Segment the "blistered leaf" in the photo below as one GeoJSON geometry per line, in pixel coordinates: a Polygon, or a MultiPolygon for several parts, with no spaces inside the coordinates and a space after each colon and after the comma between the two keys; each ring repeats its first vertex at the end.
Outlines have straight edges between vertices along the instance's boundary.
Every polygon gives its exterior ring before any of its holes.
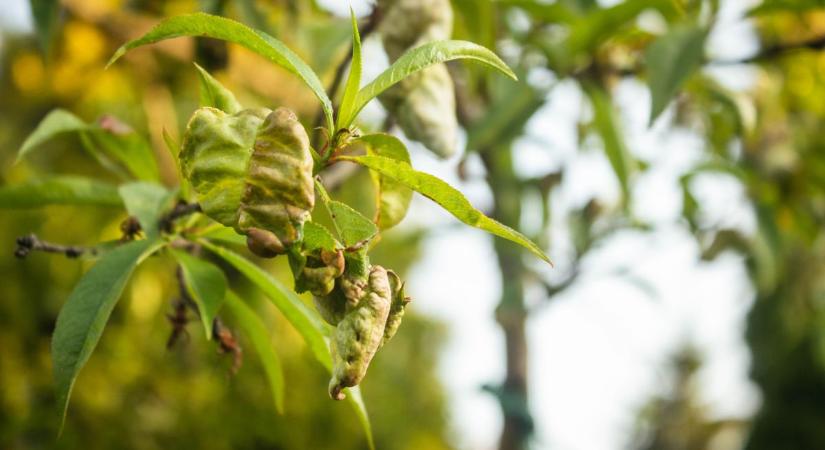
{"type": "Polygon", "coordinates": [[[197,305],[199,316],[204,327],[207,339],[211,339],[212,333],[213,321],[222,305],[227,291],[227,280],[222,270],[210,262],[195,257],[185,252],[176,250],[172,252],[178,262],[183,273],[185,285],[190,296],[197,305]]]}
{"type": "Polygon", "coordinates": [[[525,247],[541,259],[552,264],[548,256],[535,244],[519,232],[488,217],[473,207],[463,194],[442,180],[432,175],[414,170],[409,164],[384,157],[383,156],[340,156],[339,159],[358,163],[385,175],[393,178],[432,200],[465,224],[475,227],[493,234],[525,247]]]}
{"type": "Polygon", "coordinates": [[[27,182],[23,184],[0,187],[0,208],[34,208],[52,205],[76,205],[121,206],[122,202],[116,187],[104,182],[75,176],[56,176],[27,182]]]}
{"type": "Polygon", "coordinates": [[[271,338],[265,325],[256,313],[247,305],[232,291],[226,291],[226,297],[225,301],[226,307],[235,318],[238,325],[249,339],[253,347],[261,360],[273,396],[273,400],[277,411],[282,414],[284,410],[284,378],[282,365],[280,359],[272,346],[271,338]]]}
{"type": "Polygon", "coordinates": [[[107,253],[81,278],[58,315],[51,347],[59,410],[61,417],[61,431],[63,425],[70,395],[78,374],[90,357],[100,338],[110,315],[135,267],[144,259],[160,248],[163,244],[156,240],[143,240],[125,244],[107,253]]]}
{"type": "Polygon", "coordinates": [[[109,66],[128,51],[134,48],[168,39],[186,36],[207,37],[233,42],[247,48],[296,75],[306,84],[320,101],[329,127],[333,128],[333,114],[331,102],[317,76],[305,62],[280,41],[262,31],[254,30],[233,20],[202,13],[196,13],[172,17],[161,22],[145,35],[126,44],[119,48],[109,61],[109,66]]]}
{"type": "MultiPolygon", "coordinates": [[[[376,190],[376,213],[374,221],[381,230],[388,229],[398,224],[405,217],[412,198],[412,190],[402,183],[400,183],[393,178],[374,171],[370,171],[376,190]]],[[[410,164],[410,157],[406,147],[398,138],[387,134],[369,134],[361,137],[356,141],[364,144],[369,155],[382,156],[410,164]]]]}
{"type": "Polygon", "coordinates": [[[221,110],[229,114],[234,114],[240,111],[242,107],[235,97],[233,93],[226,88],[215,78],[199,65],[195,63],[198,73],[200,81],[200,102],[201,106],[210,106],[221,110]]]}
{"type": "Polygon", "coordinates": [[[142,182],[135,182],[122,185],[117,189],[123,200],[129,215],[136,217],[145,233],[150,236],[156,235],[159,231],[158,223],[160,218],[166,211],[170,205],[172,199],[175,195],[175,191],[170,191],[158,184],[142,182]]]}
{"type": "Polygon", "coordinates": [[[648,83],[650,88],[652,100],[650,123],[652,124],[665,108],[683,84],[702,64],[704,55],[704,45],[707,34],[706,28],[695,26],[682,26],[674,28],[651,44],[646,51],[646,59],[648,74],[648,83]]]}
{"type": "Polygon", "coordinates": [[[513,79],[518,79],[510,68],[497,56],[492,51],[471,42],[451,40],[452,41],[438,41],[429,43],[416,48],[404,54],[374,80],[358,92],[351,114],[338,120],[341,126],[349,126],[361,110],[365,107],[368,102],[396,83],[413,74],[432,65],[458,59],[468,59],[478,61],[498,70],[513,79]]]}

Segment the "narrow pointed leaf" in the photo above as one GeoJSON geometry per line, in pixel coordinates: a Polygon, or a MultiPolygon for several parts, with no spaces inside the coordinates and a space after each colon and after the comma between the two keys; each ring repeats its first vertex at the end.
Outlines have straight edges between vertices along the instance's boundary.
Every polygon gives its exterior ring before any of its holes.
{"type": "MultiPolygon", "coordinates": [[[[326,337],[329,333],[329,328],[316,313],[309,309],[294,292],[284,286],[270,274],[236,253],[205,240],[198,240],[202,245],[234,267],[251,281],[259,289],[266,295],[303,337],[313,355],[330,374],[332,370],[332,360],[326,341],[326,337]]],[[[365,405],[361,399],[359,389],[347,388],[348,394],[345,401],[352,407],[357,415],[366,435],[370,448],[374,450],[372,432],[365,405]]]]}
{"type": "Polygon", "coordinates": [[[552,264],[548,256],[534,243],[517,231],[488,217],[473,207],[463,194],[442,180],[432,175],[414,170],[409,164],[385,157],[365,155],[367,156],[342,156],[338,159],[355,162],[385,175],[393,178],[434,201],[462,222],[493,234],[525,247],[542,260],[552,264]]]}
{"type": "Polygon", "coordinates": [[[270,274],[242,256],[228,249],[219,246],[205,240],[199,240],[207,249],[224,260],[239,271],[266,295],[298,332],[307,344],[314,357],[326,367],[331,366],[331,361],[325,338],[328,332],[328,328],[317,314],[308,307],[298,296],[270,274]]]}
{"type": "Polygon", "coordinates": [[[159,220],[169,207],[172,199],[175,195],[175,191],[170,191],[158,184],[143,182],[135,182],[122,185],[118,190],[120,195],[124,202],[128,213],[138,219],[142,229],[149,236],[153,236],[159,234],[159,220]]]}
{"type": "Polygon", "coordinates": [[[352,55],[349,74],[338,112],[338,128],[347,127],[351,122],[351,116],[356,96],[360,87],[362,70],[361,41],[356,18],[351,8],[351,17],[353,32],[352,55]]]}
{"type": "Polygon", "coordinates": [[[235,97],[234,94],[225,87],[215,78],[199,65],[194,63],[198,73],[200,81],[200,106],[207,106],[219,109],[229,114],[234,114],[240,111],[242,107],[235,97]]]}
{"type": "Polygon", "coordinates": [[[52,340],[52,347],[53,370],[56,384],[58,405],[61,418],[61,431],[64,422],[70,395],[78,374],[87,361],[98,343],[110,315],[135,267],[144,259],[161,247],[162,243],[156,240],[143,240],[125,244],[105,254],[81,279],[75,287],[59,314],[52,340]]]}
{"type": "Polygon", "coordinates": [[[344,203],[332,200],[322,184],[316,179],[316,190],[319,194],[318,197],[322,202],[327,210],[339,237],[345,246],[350,247],[368,240],[375,236],[378,232],[376,225],[366,217],[359,212],[344,203]]]}
{"type": "Polygon", "coordinates": [[[586,91],[591,101],[594,112],[593,124],[603,143],[605,152],[619,183],[625,201],[630,199],[630,178],[637,168],[636,161],[631,154],[626,145],[613,105],[605,91],[599,87],[591,85],[586,87],[586,91]]]}
{"type": "Polygon", "coordinates": [[[251,343],[262,363],[270,387],[277,412],[281,414],[284,412],[284,377],[282,365],[279,357],[273,348],[271,338],[265,325],[253,309],[246,305],[233,291],[226,291],[225,305],[251,343]]]}
{"type": "Polygon", "coordinates": [[[361,110],[365,107],[367,103],[387,89],[410,75],[428,67],[432,65],[458,59],[468,59],[478,61],[500,71],[512,79],[518,79],[512,71],[495,53],[479,45],[465,41],[451,40],[449,41],[437,41],[428,43],[409,51],[396,60],[390,67],[369,84],[359,91],[352,109],[352,114],[344,121],[339,121],[339,125],[343,127],[349,126],[361,110]]]}
{"type": "Polygon", "coordinates": [[[318,249],[333,250],[341,247],[329,231],[322,225],[315,222],[309,221],[305,223],[304,228],[303,249],[307,252],[311,252],[318,249]]]}
{"type": "Polygon", "coordinates": [[[706,28],[695,27],[678,27],[674,28],[651,44],[646,51],[646,60],[648,72],[648,81],[652,100],[650,120],[651,125],[663,111],[685,82],[702,64],[704,56],[704,45],[707,34],[706,28]]]}
{"type": "Polygon", "coordinates": [[[214,264],[181,251],[176,250],[171,252],[180,265],[188,293],[197,305],[200,318],[208,341],[212,336],[212,327],[213,321],[221,307],[227,292],[227,281],[223,272],[214,264]]]}
{"type": "Polygon", "coordinates": [[[299,77],[311,90],[320,101],[329,127],[333,127],[332,104],[317,76],[308,65],[282,42],[261,31],[254,30],[236,21],[203,13],[196,13],[172,17],[161,22],[143,36],[127,43],[118,49],[109,61],[109,66],[128,51],[137,47],[169,39],[187,36],[208,37],[236,43],[262,56],[299,77]]]}
{"type": "Polygon", "coordinates": [[[0,187],[0,208],[34,208],[52,205],[88,205],[117,207],[123,204],[116,187],[107,183],[87,178],[72,176],[57,176],[28,182],[23,184],[0,187]]]}
{"type": "MultiPolygon", "coordinates": [[[[406,215],[413,193],[411,189],[393,178],[371,170],[371,177],[376,190],[376,213],[374,221],[381,230],[389,229],[401,222],[406,215]]],[[[406,163],[411,164],[409,153],[405,145],[397,137],[386,134],[371,134],[360,137],[357,141],[365,145],[367,154],[377,156],[382,156],[406,163]]]]}

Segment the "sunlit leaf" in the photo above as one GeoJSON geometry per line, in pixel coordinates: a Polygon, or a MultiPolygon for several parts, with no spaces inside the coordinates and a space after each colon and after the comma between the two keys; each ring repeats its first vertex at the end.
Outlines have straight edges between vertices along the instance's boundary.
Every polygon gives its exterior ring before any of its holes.
{"type": "Polygon", "coordinates": [[[121,46],[110,59],[109,66],[128,51],[137,47],[150,44],[164,40],[186,36],[207,37],[224,40],[238,44],[264,57],[299,77],[311,90],[320,101],[330,128],[333,128],[333,114],[331,102],[317,76],[308,65],[282,42],[261,31],[254,30],[236,21],[203,13],[196,13],[172,17],[161,22],[146,34],[121,46]]]}
{"type": "Polygon", "coordinates": [[[284,377],[282,365],[280,359],[272,346],[271,338],[264,324],[255,311],[248,306],[232,291],[226,291],[226,297],[225,301],[226,307],[235,318],[237,323],[249,340],[261,360],[273,397],[276,410],[281,414],[284,410],[284,377]]]}
{"type": "Polygon", "coordinates": [[[353,11],[350,9],[353,32],[352,57],[347,81],[338,112],[339,128],[342,126],[340,123],[342,117],[346,120],[351,116],[356,96],[360,87],[362,67],[361,44],[357,21],[353,11]]]}
{"type": "Polygon", "coordinates": [[[702,65],[704,54],[704,45],[707,33],[705,28],[694,26],[682,26],[674,28],[651,44],[646,51],[646,59],[648,75],[648,82],[652,99],[650,121],[651,125],[665,108],[686,80],[702,65]]]}
{"type": "Polygon", "coordinates": [[[207,338],[211,340],[213,321],[222,305],[227,291],[227,281],[225,275],[218,267],[211,263],[182,251],[176,250],[172,252],[182,271],[188,293],[197,306],[199,315],[207,338]]]}
{"type": "Polygon", "coordinates": [[[198,73],[200,81],[200,106],[207,106],[219,109],[229,114],[234,114],[240,111],[242,107],[235,97],[234,94],[225,87],[215,78],[199,65],[194,63],[198,73]]]}
{"type": "Polygon", "coordinates": [[[378,229],[374,223],[362,214],[351,207],[341,202],[332,200],[321,183],[316,181],[316,189],[318,193],[318,198],[322,201],[328,212],[338,235],[344,245],[348,247],[365,242],[373,237],[378,233],[378,229]]]}
{"type": "Polygon", "coordinates": [[[414,170],[409,164],[381,156],[342,156],[338,159],[356,162],[382,174],[393,178],[434,201],[462,222],[493,234],[525,247],[542,260],[552,264],[548,256],[535,244],[519,232],[488,217],[473,207],[463,194],[442,180],[432,175],[414,170]]]}
{"type": "Polygon", "coordinates": [[[135,182],[122,185],[117,189],[124,202],[128,213],[138,219],[142,229],[148,236],[156,235],[159,231],[159,220],[168,208],[176,192],[170,191],[158,184],[143,182],[135,182]]]}
{"type": "MultiPolygon", "coordinates": [[[[412,196],[412,189],[392,178],[370,170],[372,180],[376,190],[376,213],[374,221],[381,230],[388,229],[400,223],[406,215],[412,196]]],[[[386,134],[371,134],[360,137],[357,142],[364,144],[369,155],[382,156],[410,164],[410,157],[406,146],[396,137],[386,134]]]]}
{"type": "Polygon", "coordinates": [[[117,207],[123,204],[116,187],[104,182],[81,177],[69,176],[55,176],[18,185],[0,186],[0,208],[34,208],[52,205],[92,205],[117,207]]]}
{"type": "Polygon", "coordinates": [[[81,278],[58,315],[51,347],[59,410],[61,417],[61,431],[63,426],[71,392],[79,372],[88,360],[99,340],[110,315],[135,267],[144,259],[161,247],[162,243],[156,240],[143,240],[125,244],[107,253],[81,278]]]}
{"type": "Polygon", "coordinates": [[[465,41],[449,40],[451,41],[436,41],[428,43],[409,51],[396,60],[391,66],[358,92],[351,114],[347,117],[342,117],[339,121],[340,126],[344,127],[349,126],[361,110],[365,107],[367,103],[390,87],[409,76],[432,65],[458,59],[468,59],[478,61],[500,71],[514,80],[517,78],[510,68],[497,56],[491,51],[479,45],[465,41]]]}
{"type": "Polygon", "coordinates": [[[317,249],[333,250],[340,247],[340,245],[326,228],[322,224],[310,221],[304,224],[304,231],[303,248],[307,253],[317,249]]]}

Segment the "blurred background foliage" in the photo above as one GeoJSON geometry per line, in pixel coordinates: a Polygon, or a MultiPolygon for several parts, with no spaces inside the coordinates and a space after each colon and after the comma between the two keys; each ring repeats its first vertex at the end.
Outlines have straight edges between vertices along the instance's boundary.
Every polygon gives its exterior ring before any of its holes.
{"type": "MultiPolygon", "coordinates": [[[[761,40],[754,56],[735,61],[714,61],[703,52],[706,33],[714,26],[721,0],[559,0],[549,3],[527,0],[453,0],[455,38],[472,40],[499,51],[524,80],[513,84],[472,65],[448,65],[456,87],[458,121],[466,131],[466,148],[458,167],[460,177],[473,177],[472,162],[480,161],[494,201],[490,214],[500,221],[523,230],[545,247],[567,249],[553,254],[558,267],[550,276],[511,245],[495,240],[503,291],[496,316],[506,338],[507,370],[504,382],[484,387],[500,402],[504,419],[501,449],[530,448],[533,430],[529,393],[526,323],[531,309],[524,292],[538,287],[548,300],[577,282],[586,255],[615,231],[649,229],[634,213],[635,180],[649,165],[629,150],[613,92],[628,77],[654,86],[653,105],[673,99],[667,127],[701,133],[706,150],[693,169],[682,176],[682,224],[695,235],[708,261],[728,251],[741,254],[756,292],[745,335],[752,357],[751,377],[762,393],[762,406],[752,420],[712,418],[693,391],[701,356],[691,348],[675,349],[670,388],[639,411],[638,436],[628,438],[630,447],[651,449],[776,448],[815,449],[825,446],[825,174],[825,13],[817,0],[766,0],[749,12],[761,40]],[[551,208],[567,167],[526,178],[514,169],[514,151],[528,124],[563,82],[573,82],[582,94],[579,147],[603,151],[619,188],[619,199],[593,198],[566,211],[551,208]],[[754,228],[711,222],[694,190],[697,177],[727,176],[743,186],[757,220],[754,228]],[[749,65],[759,67],[755,85],[746,92],[732,92],[701,67],[749,65]],[[525,209],[539,205],[539,222],[525,220],[525,209]],[[561,235],[551,228],[564,223],[561,235]]],[[[348,409],[322,396],[326,380],[286,322],[262,301],[257,305],[276,335],[273,343],[286,364],[287,414],[276,416],[260,366],[250,357],[236,376],[229,376],[230,362],[196,332],[170,352],[164,347],[170,328],[165,318],[177,293],[172,263],[154,260],[138,271],[77,387],[63,437],[55,442],[57,419],[49,356],[49,340],[57,312],[87,263],[36,254],[21,262],[10,255],[15,237],[34,231],[50,240],[84,245],[117,238],[124,214],[103,208],[52,207],[42,210],[5,210],[0,217],[0,242],[9,243],[0,256],[3,284],[0,316],[0,448],[50,448],[364,448],[363,437],[348,409]]],[[[102,70],[117,45],[144,32],[161,17],[199,10],[229,16],[279,37],[306,59],[328,86],[349,50],[348,23],[309,0],[65,0],[58,2],[32,1],[40,36],[4,34],[0,66],[0,183],[14,184],[51,172],[115,178],[100,171],[74,138],[61,139],[20,165],[11,164],[24,138],[50,109],[63,107],[90,121],[112,114],[151,138],[166,183],[175,183],[175,170],[160,138],[164,129],[176,140],[198,100],[197,79],[190,61],[197,60],[249,106],[288,105],[310,127],[318,109],[310,93],[288,74],[240,48],[206,40],[175,40],[129,54],[125,62],[102,70]]],[[[388,351],[380,352],[363,387],[379,449],[434,449],[451,447],[444,390],[434,369],[447,330],[412,310],[388,351]]],[[[417,259],[424,230],[405,229],[387,234],[375,251],[375,261],[402,273],[417,259]]],[[[335,194],[366,211],[371,203],[366,175],[358,174],[335,194]]],[[[270,269],[289,282],[284,264],[278,260],[270,269]]],[[[248,288],[247,296],[255,303],[257,294],[248,288]]]]}

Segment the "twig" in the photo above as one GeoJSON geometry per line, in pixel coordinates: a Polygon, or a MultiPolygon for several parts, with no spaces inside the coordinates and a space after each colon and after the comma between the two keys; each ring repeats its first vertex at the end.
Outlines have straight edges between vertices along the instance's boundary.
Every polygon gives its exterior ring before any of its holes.
{"type": "Polygon", "coordinates": [[[72,259],[77,258],[87,253],[94,256],[98,251],[94,248],[78,246],[69,246],[47,242],[39,239],[35,234],[32,233],[25,236],[18,237],[16,241],[17,246],[14,253],[17,258],[24,259],[31,251],[41,251],[49,253],[58,253],[63,254],[67,257],[72,259]]]}
{"type": "Polygon", "coordinates": [[[213,322],[213,338],[219,343],[218,353],[231,353],[233,356],[233,364],[231,368],[232,374],[236,374],[242,363],[242,349],[235,338],[231,330],[224,325],[220,319],[221,318],[216,317],[213,322]]]}
{"type": "Polygon", "coordinates": [[[197,203],[187,203],[183,201],[178,202],[174,208],[166,214],[160,218],[158,225],[161,230],[167,232],[171,232],[174,221],[178,219],[202,210],[200,205],[197,203]]]}

